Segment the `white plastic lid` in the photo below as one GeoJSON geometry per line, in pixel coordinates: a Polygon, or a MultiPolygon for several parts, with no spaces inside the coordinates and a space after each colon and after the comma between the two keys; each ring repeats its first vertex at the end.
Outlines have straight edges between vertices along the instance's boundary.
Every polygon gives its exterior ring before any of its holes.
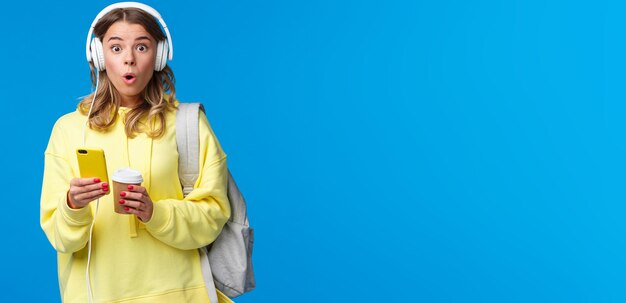
{"type": "Polygon", "coordinates": [[[117,170],[116,170],[111,179],[116,182],[120,183],[133,184],[140,184],[144,181],[141,175],[141,172],[130,168],[122,168],[117,170]]]}

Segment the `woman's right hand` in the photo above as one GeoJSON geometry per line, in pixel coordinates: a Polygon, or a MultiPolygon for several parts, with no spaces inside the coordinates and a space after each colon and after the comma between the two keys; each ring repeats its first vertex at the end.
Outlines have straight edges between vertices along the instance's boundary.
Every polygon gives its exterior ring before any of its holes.
{"type": "Polygon", "coordinates": [[[107,183],[102,182],[97,178],[73,178],[70,182],[70,188],[67,194],[67,202],[69,207],[75,209],[83,208],[84,207],[91,202],[105,195],[109,191],[109,187],[107,183]]]}

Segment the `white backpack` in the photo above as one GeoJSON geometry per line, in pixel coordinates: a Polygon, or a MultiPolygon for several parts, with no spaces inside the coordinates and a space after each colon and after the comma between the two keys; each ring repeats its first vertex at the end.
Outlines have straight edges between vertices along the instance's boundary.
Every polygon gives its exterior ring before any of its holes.
{"type": "MultiPolygon", "coordinates": [[[[246,210],[246,203],[229,170],[228,172],[228,188],[227,193],[231,208],[231,217],[216,240],[211,244],[200,249],[200,255],[202,262],[202,270],[209,297],[212,303],[218,303],[216,288],[229,297],[233,298],[255,289],[255,282],[251,257],[253,245],[253,230],[249,225],[246,210]]],[[[179,176],[185,197],[191,192],[199,172],[199,141],[198,124],[199,114],[204,114],[204,109],[201,103],[179,103],[176,118],[176,136],[179,155],[179,176]]]]}

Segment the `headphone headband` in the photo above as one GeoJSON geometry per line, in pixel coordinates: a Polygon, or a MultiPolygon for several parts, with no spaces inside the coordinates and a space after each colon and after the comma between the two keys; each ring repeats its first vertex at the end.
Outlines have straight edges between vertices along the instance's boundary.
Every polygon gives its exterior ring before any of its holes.
{"type": "Polygon", "coordinates": [[[91,25],[87,36],[86,47],[86,56],[89,63],[93,60],[90,49],[91,36],[92,36],[94,28],[98,21],[106,14],[115,9],[122,8],[136,8],[142,10],[156,18],[161,25],[166,35],[169,48],[168,53],[168,59],[172,61],[173,55],[173,46],[171,36],[166,24],[159,13],[153,8],[149,6],[142,3],[134,2],[118,2],[110,5],[104,8],[96,17],[93,21],[91,25]]]}

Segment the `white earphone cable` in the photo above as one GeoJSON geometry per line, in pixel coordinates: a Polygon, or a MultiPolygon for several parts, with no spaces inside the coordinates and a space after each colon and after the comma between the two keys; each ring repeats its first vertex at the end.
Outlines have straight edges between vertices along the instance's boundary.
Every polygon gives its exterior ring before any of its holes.
{"type": "Polygon", "coordinates": [[[86,142],[86,129],[89,125],[89,121],[93,107],[98,89],[99,81],[99,71],[96,69],[95,68],[96,74],[96,85],[92,100],[89,111],[88,112],[86,123],[83,129],[83,146],[85,146],[86,142]]]}
{"type": "MultiPolygon", "coordinates": [[[[86,268],[86,283],[87,289],[88,303],[94,302],[94,296],[93,291],[91,287],[90,274],[90,266],[91,256],[92,240],[93,230],[98,212],[99,204],[99,197],[96,201],[96,208],[93,220],[89,231],[88,250],[88,256],[86,268]]],[[[96,87],[93,96],[89,111],[87,116],[87,120],[83,130],[83,147],[86,143],[86,129],[89,125],[89,121],[93,107],[98,89],[99,81],[99,73],[98,69],[95,69],[96,73],[96,87]]]]}
{"type": "Polygon", "coordinates": [[[94,296],[93,291],[91,287],[90,275],[89,273],[90,265],[92,242],[92,238],[93,228],[95,224],[96,218],[97,212],[98,214],[99,202],[99,197],[96,202],[96,209],[93,221],[92,222],[89,233],[88,250],[88,256],[86,270],[86,282],[88,294],[88,301],[89,303],[94,302],[94,296]]]}

